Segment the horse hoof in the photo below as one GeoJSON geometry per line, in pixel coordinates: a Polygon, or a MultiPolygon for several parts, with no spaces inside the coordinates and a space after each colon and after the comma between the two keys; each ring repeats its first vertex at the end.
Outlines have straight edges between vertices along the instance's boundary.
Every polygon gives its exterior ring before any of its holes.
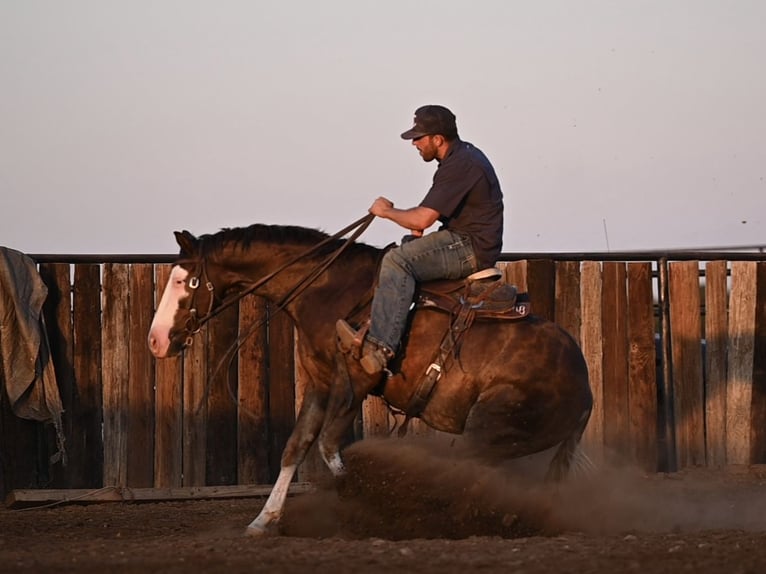
{"type": "Polygon", "coordinates": [[[261,538],[266,537],[271,535],[272,533],[269,529],[261,527],[255,526],[248,526],[245,531],[245,536],[252,538],[261,538]]]}

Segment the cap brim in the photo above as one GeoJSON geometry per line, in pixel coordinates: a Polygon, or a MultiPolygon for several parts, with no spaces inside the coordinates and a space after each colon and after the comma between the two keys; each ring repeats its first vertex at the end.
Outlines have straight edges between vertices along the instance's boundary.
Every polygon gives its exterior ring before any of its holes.
{"type": "Polygon", "coordinates": [[[407,140],[415,139],[427,135],[427,134],[413,127],[406,131],[401,134],[401,138],[407,140]]]}

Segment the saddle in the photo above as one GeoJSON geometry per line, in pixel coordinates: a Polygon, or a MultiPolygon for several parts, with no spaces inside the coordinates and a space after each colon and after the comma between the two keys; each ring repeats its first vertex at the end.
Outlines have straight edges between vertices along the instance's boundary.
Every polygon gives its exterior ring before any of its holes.
{"type": "Polygon", "coordinates": [[[421,283],[416,296],[416,307],[424,309],[437,309],[451,313],[459,312],[463,308],[472,310],[476,319],[507,320],[517,320],[527,316],[530,310],[530,302],[527,293],[518,293],[516,287],[498,280],[502,277],[502,270],[493,267],[479,271],[463,279],[455,280],[440,280],[421,283]]]}

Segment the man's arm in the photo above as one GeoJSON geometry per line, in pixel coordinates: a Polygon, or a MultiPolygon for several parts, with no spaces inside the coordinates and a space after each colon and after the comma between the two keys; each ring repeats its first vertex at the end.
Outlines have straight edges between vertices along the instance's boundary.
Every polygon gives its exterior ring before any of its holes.
{"type": "Polygon", "coordinates": [[[369,209],[370,213],[378,217],[388,219],[411,231],[413,235],[421,236],[423,231],[435,223],[440,215],[436,210],[423,206],[419,206],[406,209],[395,208],[393,202],[384,197],[378,197],[369,209]]]}

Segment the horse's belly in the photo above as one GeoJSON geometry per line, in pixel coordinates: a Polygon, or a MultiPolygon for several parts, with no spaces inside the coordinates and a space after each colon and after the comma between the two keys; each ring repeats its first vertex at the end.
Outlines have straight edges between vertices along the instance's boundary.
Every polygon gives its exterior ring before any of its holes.
{"type": "MultiPolygon", "coordinates": [[[[461,377],[454,377],[450,374],[437,381],[431,392],[425,407],[418,417],[431,427],[439,431],[458,434],[462,433],[466,420],[478,393],[473,384],[464,380],[454,380],[461,377]]],[[[406,413],[421,381],[411,382],[400,373],[393,376],[386,383],[384,397],[388,404],[406,413]]]]}

